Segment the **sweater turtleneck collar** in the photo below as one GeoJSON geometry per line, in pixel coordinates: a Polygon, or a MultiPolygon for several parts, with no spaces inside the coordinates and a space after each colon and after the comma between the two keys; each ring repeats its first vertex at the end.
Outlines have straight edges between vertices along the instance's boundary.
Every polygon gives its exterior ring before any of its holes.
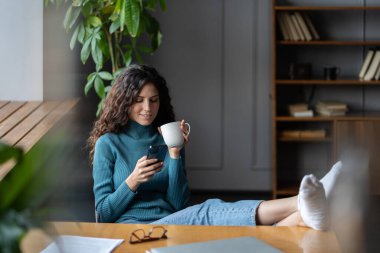
{"type": "Polygon", "coordinates": [[[125,129],[126,134],[132,137],[132,138],[139,139],[149,138],[156,134],[156,131],[152,125],[145,126],[138,123],[130,119],[129,119],[125,129]]]}

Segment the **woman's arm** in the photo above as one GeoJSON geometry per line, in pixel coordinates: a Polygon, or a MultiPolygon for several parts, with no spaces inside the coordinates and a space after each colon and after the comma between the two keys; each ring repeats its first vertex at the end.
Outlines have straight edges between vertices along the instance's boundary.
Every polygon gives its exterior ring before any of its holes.
{"type": "Polygon", "coordinates": [[[95,206],[101,222],[115,222],[126,210],[136,194],[136,193],[131,190],[124,181],[116,189],[113,183],[113,179],[115,170],[115,162],[110,145],[101,139],[99,139],[96,144],[95,149],[93,165],[94,190],[95,200],[95,206]]]}
{"type": "Polygon", "coordinates": [[[184,150],[181,151],[181,156],[176,159],[170,158],[168,171],[169,179],[169,183],[167,191],[166,197],[168,201],[173,207],[176,211],[180,210],[184,208],[188,202],[190,198],[190,192],[188,184],[188,180],[186,175],[185,166],[185,161],[184,150]]]}

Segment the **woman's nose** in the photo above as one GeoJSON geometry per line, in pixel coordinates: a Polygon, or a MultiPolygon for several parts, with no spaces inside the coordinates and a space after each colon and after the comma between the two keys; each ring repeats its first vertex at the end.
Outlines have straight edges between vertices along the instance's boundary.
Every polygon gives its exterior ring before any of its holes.
{"type": "Polygon", "coordinates": [[[150,111],[150,109],[151,105],[149,101],[144,101],[143,105],[143,109],[146,111],[150,111]]]}

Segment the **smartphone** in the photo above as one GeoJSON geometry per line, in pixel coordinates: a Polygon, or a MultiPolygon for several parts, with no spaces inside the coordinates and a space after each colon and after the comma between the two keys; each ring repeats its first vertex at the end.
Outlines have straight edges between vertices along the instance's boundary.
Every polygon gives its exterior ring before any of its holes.
{"type": "Polygon", "coordinates": [[[167,151],[167,146],[165,145],[153,145],[149,147],[147,154],[147,159],[158,159],[158,161],[164,161],[167,151]]]}

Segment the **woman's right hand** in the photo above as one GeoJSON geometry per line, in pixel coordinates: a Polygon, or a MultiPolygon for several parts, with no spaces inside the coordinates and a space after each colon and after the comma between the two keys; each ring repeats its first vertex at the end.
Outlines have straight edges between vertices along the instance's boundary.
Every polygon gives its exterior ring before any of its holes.
{"type": "Polygon", "coordinates": [[[140,184],[149,181],[153,176],[153,175],[161,170],[163,166],[163,162],[158,162],[158,160],[156,159],[149,159],[148,160],[146,156],[144,156],[138,160],[135,167],[133,171],[128,177],[125,181],[128,186],[131,190],[135,192],[140,184]]]}

